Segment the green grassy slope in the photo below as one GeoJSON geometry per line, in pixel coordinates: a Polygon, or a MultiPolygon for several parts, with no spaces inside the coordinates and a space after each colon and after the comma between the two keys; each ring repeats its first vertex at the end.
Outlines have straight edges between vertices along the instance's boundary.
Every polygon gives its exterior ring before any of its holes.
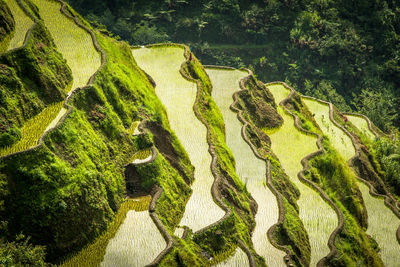
{"type": "MultiPolygon", "coordinates": [[[[337,129],[333,129],[329,118],[329,114],[325,113],[324,117],[311,108],[312,113],[308,109],[307,105],[310,101],[303,101],[296,93],[287,103],[286,107],[295,113],[301,115],[303,124],[312,132],[321,133],[320,129],[330,131],[330,139],[324,137],[322,144],[324,152],[310,160],[311,170],[305,174],[308,179],[320,186],[339,209],[344,217],[344,226],[340,233],[336,236],[335,243],[338,253],[332,258],[328,259],[327,265],[332,266],[356,266],[360,264],[364,266],[382,266],[382,261],[379,257],[377,243],[365,233],[366,217],[366,210],[363,203],[362,197],[357,185],[355,177],[347,163],[343,158],[333,147],[330,141],[336,135],[342,134],[337,129]],[[318,124],[318,117],[320,115],[320,120],[324,125],[318,124]],[[313,117],[309,114],[315,114],[313,117]],[[314,116],[317,117],[315,121],[314,116]]],[[[336,142],[338,149],[343,149],[344,144],[340,140],[336,142]]],[[[321,112],[327,109],[325,105],[321,104],[321,112]]],[[[318,103],[312,102],[313,107],[319,107],[318,103]]]]}
{"type": "MultiPolygon", "coordinates": [[[[238,175],[242,182],[246,183],[246,188],[258,204],[258,208],[255,216],[256,226],[252,235],[252,239],[256,252],[260,255],[264,257],[268,266],[284,266],[283,260],[285,253],[274,247],[268,239],[267,234],[268,229],[273,225],[278,222],[279,212],[277,201],[275,196],[266,184],[266,166],[264,161],[257,158],[251,149],[241,135],[242,129],[241,123],[237,118],[237,114],[230,109],[232,102],[232,96],[236,91],[240,90],[239,81],[248,75],[246,71],[207,68],[207,72],[213,84],[212,96],[221,111],[224,119],[226,136],[226,143],[231,150],[235,158],[235,168],[238,175]]],[[[239,260],[241,253],[237,252],[239,260]]],[[[231,261],[235,262],[234,257],[231,261]]]]}
{"type": "Polygon", "coordinates": [[[56,50],[55,45],[49,33],[42,24],[36,24],[33,28],[28,38],[26,45],[19,49],[8,52],[0,55],[0,111],[0,147],[10,146],[19,139],[11,140],[7,139],[7,135],[10,135],[11,129],[21,128],[27,120],[35,116],[51,104],[58,102],[63,101],[66,96],[66,89],[72,80],[71,72],[65,61],[62,57],[56,50]]]}
{"type": "MultiPolygon", "coordinates": [[[[48,261],[56,261],[67,254],[77,250],[98,236],[110,223],[124,196],[125,191],[124,180],[124,167],[141,144],[141,137],[128,135],[128,129],[132,121],[145,118],[155,122],[171,134],[171,141],[178,156],[177,161],[186,174],[192,173],[192,168],[183,149],[169,128],[165,112],[146,76],[138,69],[131,55],[130,49],[127,45],[97,34],[98,41],[107,54],[107,62],[96,78],[94,85],[81,91],[74,96],[71,104],[75,107],[60,127],[46,136],[43,146],[29,152],[20,154],[0,161],[0,171],[4,192],[1,197],[5,204],[1,214],[1,219],[9,221],[8,238],[21,231],[30,236],[33,244],[46,244],[48,261]]],[[[157,212],[168,229],[173,229],[180,219],[182,211],[190,190],[181,176],[175,171],[164,157],[160,156],[151,166],[142,166],[139,171],[144,174],[143,181],[146,188],[150,189],[154,183],[164,187],[164,192],[157,204],[157,212]]]]}
{"type": "Polygon", "coordinates": [[[7,48],[12,37],[12,34],[15,29],[15,21],[10,9],[4,0],[0,0],[0,52],[4,52],[7,48]]]}

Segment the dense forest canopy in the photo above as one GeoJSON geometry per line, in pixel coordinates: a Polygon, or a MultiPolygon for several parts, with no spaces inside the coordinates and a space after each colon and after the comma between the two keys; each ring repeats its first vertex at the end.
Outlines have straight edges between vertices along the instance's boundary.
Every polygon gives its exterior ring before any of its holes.
{"type": "Polygon", "coordinates": [[[69,0],[70,4],[98,26],[103,27],[134,45],[139,45],[158,42],[183,42],[191,45],[204,64],[216,64],[240,67],[244,66],[254,69],[259,78],[265,81],[285,80],[301,92],[334,102],[341,110],[361,112],[369,116],[380,127],[386,131],[400,127],[400,120],[396,113],[399,109],[400,63],[400,1],[396,0],[253,0],[249,1],[233,0],[195,0],[133,1],[124,0],[110,1],[78,0],[69,0]]]}

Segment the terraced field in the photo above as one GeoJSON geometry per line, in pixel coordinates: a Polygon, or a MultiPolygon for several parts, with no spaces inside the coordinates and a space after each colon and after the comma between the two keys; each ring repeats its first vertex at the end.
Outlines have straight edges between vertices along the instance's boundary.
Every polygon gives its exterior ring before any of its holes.
{"type": "Polygon", "coordinates": [[[72,71],[73,77],[73,82],[70,93],[77,88],[85,86],[89,79],[96,71],[100,66],[100,55],[96,50],[93,44],[93,41],[89,33],[77,26],[73,20],[69,19],[63,14],[60,11],[61,4],[59,2],[47,0],[34,0],[34,3],[39,7],[40,15],[44,21],[54,40],[58,49],[58,51],[62,53],[72,71]]]}
{"type": "Polygon", "coordinates": [[[378,243],[381,249],[381,257],[386,266],[398,266],[400,262],[400,247],[396,237],[396,231],[399,226],[400,221],[390,209],[386,207],[382,198],[377,198],[370,196],[369,189],[363,182],[358,182],[358,185],[361,191],[368,213],[368,225],[367,234],[371,235],[378,243]]]}
{"type": "Polygon", "coordinates": [[[339,152],[346,161],[355,155],[355,150],[350,138],[340,129],[333,125],[330,120],[329,113],[329,108],[328,104],[325,104],[315,100],[308,98],[303,98],[304,103],[307,105],[310,111],[314,116],[314,118],[320,127],[323,132],[329,139],[334,148],[339,152]]]}
{"type": "Polygon", "coordinates": [[[8,48],[5,50],[9,50],[14,49],[19,47],[23,44],[27,31],[32,27],[34,23],[23,11],[19,6],[16,1],[17,0],[5,0],[6,3],[10,9],[14,18],[15,22],[15,30],[11,40],[9,40],[8,48]]]}
{"type": "Polygon", "coordinates": [[[249,262],[248,257],[244,251],[242,249],[238,248],[237,248],[235,252],[234,256],[233,256],[227,260],[216,265],[214,266],[217,267],[240,267],[249,266],[249,262]]]}
{"type": "MultiPolygon", "coordinates": [[[[283,111],[282,107],[278,106],[278,112],[284,120],[284,124],[278,129],[268,133],[271,139],[271,146],[273,151],[278,157],[283,167],[293,183],[299,188],[301,194],[300,198],[297,202],[299,207],[299,215],[309,235],[311,248],[311,262],[310,266],[315,266],[320,259],[329,253],[328,240],[331,234],[338,224],[338,219],[336,214],[332,208],[322,199],[318,193],[300,181],[297,177],[298,172],[302,170],[301,160],[306,156],[318,150],[315,137],[306,135],[302,133],[295,127],[293,118],[283,111]]],[[[281,85],[268,86],[268,88],[274,96],[276,103],[280,103],[283,99],[287,97],[290,91],[281,85]]]]}
{"type": "Polygon", "coordinates": [[[179,47],[156,47],[150,48],[133,49],[132,53],[138,65],[152,77],[156,83],[156,94],[165,106],[172,130],[175,132],[181,143],[187,152],[192,163],[195,168],[195,180],[192,186],[193,192],[186,206],[185,213],[179,225],[186,225],[195,232],[215,222],[224,215],[224,211],[218,206],[214,202],[211,195],[211,189],[214,179],[210,169],[211,157],[208,151],[208,145],[206,141],[206,128],[196,117],[193,110],[197,89],[196,85],[184,79],[179,72],[181,64],[185,61],[183,48],[179,47]]]}
{"type": "MultiPolygon", "coordinates": [[[[213,86],[212,96],[219,108],[223,116],[225,122],[226,136],[226,143],[231,150],[235,158],[236,164],[236,172],[240,178],[247,186],[248,190],[258,204],[258,211],[255,218],[256,224],[252,239],[256,252],[265,258],[268,266],[284,266],[283,258],[285,253],[272,246],[267,237],[267,232],[270,227],[278,221],[279,211],[275,195],[269,189],[266,185],[266,167],[265,162],[255,157],[254,153],[241,136],[241,131],[242,125],[238,119],[236,113],[229,108],[233,101],[232,96],[235,92],[240,90],[238,81],[248,75],[247,72],[215,69],[207,69],[207,72],[212,82],[213,86]]],[[[245,266],[243,264],[248,262],[247,257],[239,248],[234,257],[228,262],[234,265],[220,265],[223,266],[245,266]]]]}
{"type": "Polygon", "coordinates": [[[367,121],[363,117],[354,115],[346,115],[349,121],[357,127],[361,132],[365,134],[368,139],[373,140],[375,139],[375,135],[369,129],[367,121]]]}
{"type": "Polygon", "coordinates": [[[113,239],[109,241],[104,259],[100,266],[143,266],[152,262],[165,247],[166,243],[164,239],[149,215],[149,211],[143,211],[139,212],[132,210],[127,213],[126,218],[113,239]]]}
{"type": "MultiPolygon", "coordinates": [[[[393,213],[384,203],[383,199],[372,197],[369,193],[369,188],[361,182],[358,182],[368,213],[368,226],[367,233],[371,235],[378,243],[381,249],[381,257],[386,266],[397,266],[400,261],[400,246],[396,238],[396,232],[400,222],[398,218],[393,213]]],[[[330,140],[335,140],[337,141],[332,143],[336,150],[347,160],[354,156],[355,152],[351,139],[342,130],[332,123],[329,117],[329,107],[314,100],[304,99],[309,108],[312,113],[316,114],[315,117],[320,127],[330,140]],[[324,118],[322,121],[322,115],[324,118]]],[[[356,117],[355,121],[353,116],[348,116],[349,120],[355,124],[361,131],[365,131],[368,136],[375,136],[370,131],[366,122],[365,119],[356,117]]]]}

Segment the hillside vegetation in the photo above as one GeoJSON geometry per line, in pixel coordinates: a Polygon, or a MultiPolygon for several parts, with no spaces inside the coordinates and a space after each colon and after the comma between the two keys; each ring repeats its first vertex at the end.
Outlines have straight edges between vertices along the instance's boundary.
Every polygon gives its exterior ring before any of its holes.
{"type": "Polygon", "coordinates": [[[285,80],[304,94],[313,96],[332,102],[344,111],[356,110],[368,115],[380,128],[386,131],[393,126],[400,128],[400,118],[397,114],[399,103],[400,58],[399,54],[400,14],[400,2],[396,0],[363,0],[355,1],[339,0],[298,0],[294,1],[278,0],[269,1],[253,0],[249,1],[239,0],[196,0],[130,1],[126,0],[97,2],[92,0],[69,0],[68,2],[87,18],[95,23],[106,26],[108,30],[135,45],[169,41],[191,43],[196,54],[204,64],[213,64],[252,68],[262,81],[285,80]]]}
{"type": "Polygon", "coordinates": [[[11,266],[228,266],[393,266],[400,261],[400,148],[395,109],[397,87],[395,58],[398,6],[394,1],[357,2],[333,1],[254,1],[227,0],[209,1],[109,1],[70,0],[79,8],[88,5],[84,13],[94,24],[89,23],[67,4],[58,0],[0,0],[0,164],[0,266],[11,266]],[[193,49],[184,44],[168,43],[132,46],[121,38],[136,44],[173,40],[191,42],[193,49]],[[222,63],[238,67],[247,64],[251,69],[212,65],[204,66],[196,56],[197,52],[205,62],[222,63]],[[259,79],[286,80],[298,88],[299,93],[284,82],[263,83],[259,79]],[[372,117],[351,113],[343,113],[357,108],[372,117]],[[330,100],[336,104],[300,94],[302,92],[330,100]],[[116,39],[101,23],[121,37],[116,39]]]}

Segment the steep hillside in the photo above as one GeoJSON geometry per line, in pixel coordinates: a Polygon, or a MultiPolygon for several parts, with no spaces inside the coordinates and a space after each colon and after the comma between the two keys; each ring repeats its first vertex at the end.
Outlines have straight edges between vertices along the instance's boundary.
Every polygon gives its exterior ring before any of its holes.
{"type": "Polygon", "coordinates": [[[203,66],[187,45],[178,44],[156,44],[132,47],[125,42],[114,39],[108,32],[94,28],[62,0],[0,0],[0,48],[0,103],[0,259],[0,265],[21,266],[186,266],[396,266],[400,259],[399,151],[398,136],[386,136],[365,116],[340,112],[333,104],[300,94],[283,82],[263,83],[249,70],[218,66],[203,66]]]}

